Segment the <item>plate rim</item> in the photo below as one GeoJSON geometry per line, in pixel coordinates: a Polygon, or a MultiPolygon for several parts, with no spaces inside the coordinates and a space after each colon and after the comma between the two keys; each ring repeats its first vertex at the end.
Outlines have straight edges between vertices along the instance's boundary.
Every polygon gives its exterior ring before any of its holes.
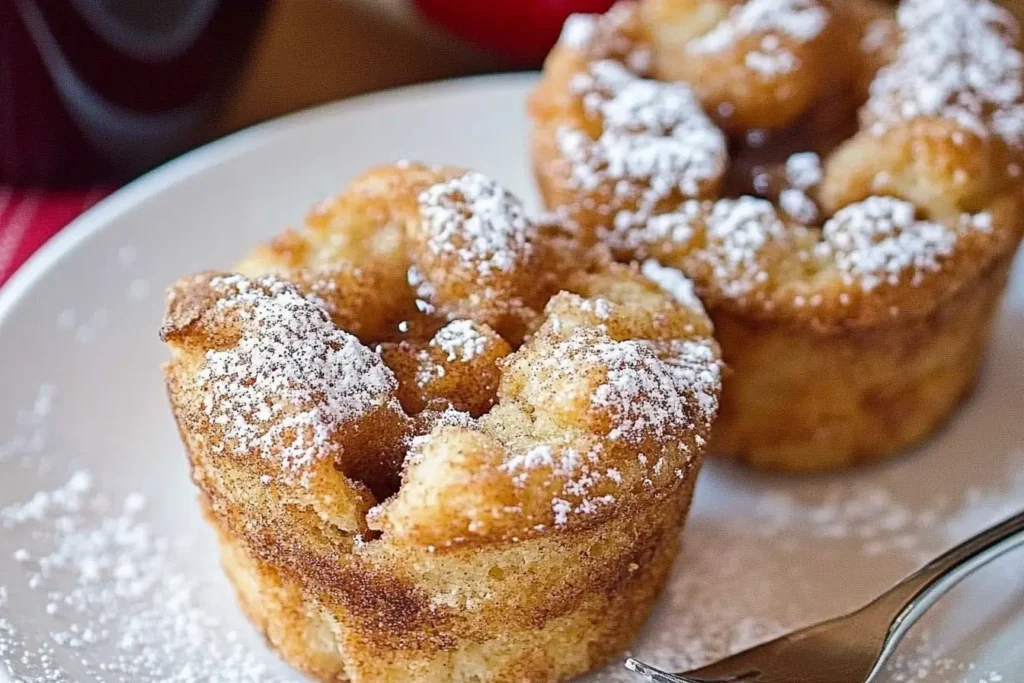
{"type": "Polygon", "coordinates": [[[262,145],[292,129],[330,118],[411,99],[440,99],[460,96],[469,91],[490,87],[500,90],[523,86],[538,79],[537,72],[519,72],[474,75],[395,87],[360,95],[335,100],[262,121],[206,143],[166,162],[123,185],[78,216],[57,232],[23,262],[0,288],[0,337],[4,332],[7,320],[18,305],[55,266],[82,243],[108,228],[114,218],[172,186],[181,180],[262,145]]]}

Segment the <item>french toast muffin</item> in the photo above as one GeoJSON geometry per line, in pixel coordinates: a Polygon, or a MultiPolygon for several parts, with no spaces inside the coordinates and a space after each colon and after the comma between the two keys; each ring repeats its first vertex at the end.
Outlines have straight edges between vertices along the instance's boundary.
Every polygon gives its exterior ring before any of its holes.
{"type": "Polygon", "coordinates": [[[864,0],[642,0],[618,4],[605,15],[577,15],[569,20],[528,105],[534,124],[531,144],[535,172],[544,202],[571,225],[584,243],[605,243],[622,262],[656,260],[691,277],[713,321],[728,368],[710,450],[762,468],[792,471],[832,470],[875,460],[915,445],[942,424],[973,386],[1013,255],[1021,239],[1021,154],[1024,147],[1024,98],[1016,21],[989,0],[906,0],[896,9],[864,0]]]}
{"type": "Polygon", "coordinates": [[[206,516],[219,536],[223,565],[248,616],[285,660],[317,680],[359,683],[562,681],[593,669],[626,648],[645,619],[670,569],[718,404],[721,364],[709,321],[688,279],[651,261],[642,267],[617,264],[601,249],[583,249],[555,223],[530,220],[518,199],[486,176],[459,169],[403,164],[371,170],[313,212],[304,225],[255,250],[233,273],[204,273],[184,278],[170,289],[162,335],[173,355],[164,368],[168,390],[206,516]]]}

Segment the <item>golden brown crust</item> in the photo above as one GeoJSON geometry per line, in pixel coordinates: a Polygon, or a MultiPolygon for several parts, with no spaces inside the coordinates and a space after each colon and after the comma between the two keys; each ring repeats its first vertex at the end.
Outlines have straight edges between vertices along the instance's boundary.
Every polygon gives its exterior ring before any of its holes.
{"type": "Polygon", "coordinates": [[[226,568],[250,617],[289,662],[323,680],[385,681],[414,680],[557,681],[589,670],[626,646],[649,609],[670,566],[717,405],[720,367],[710,321],[682,275],[614,263],[602,249],[584,248],[555,223],[536,223],[526,216],[518,200],[492,181],[472,172],[406,165],[373,170],[314,214],[309,225],[257,250],[241,267],[248,275],[207,273],[183,279],[172,288],[162,336],[173,351],[165,370],[170,398],[209,519],[220,535],[226,568]],[[408,274],[398,289],[376,293],[370,283],[397,281],[399,270],[408,274]]]}
{"type": "Polygon", "coordinates": [[[412,414],[421,413],[429,406],[442,410],[448,407],[478,417],[484,414],[494,405],[501,376],[499,361],[512,352],[512,347],[489,326],[468,320],[458,320],[442,328],[427,343],[407,341],[380,344],[380,353],[383,360],[395,374],[399,385],[398,398],[406,412],[412,414]]]}
{"type": "Polygon", "coordinates": [[[910,230],[882,233],[891,223],[893,214],[905,209],[909,218],[916,215],[912,204],[873,196],[839,211],[822,231],[786,222],[765,202],[732,201],[713,203],[687,203],[679,215],[668,214],[659,218],[679,230],[682,225],[690,235],[688,240],[650,240],[637,254],[655,258],[686,273],[695,281],[706,305],[713,311],[723,311],[752,320],[804,327],[817,333],[863,330],[927,316],[940,305],[976,283],[978,276],[1015,249],[1021,238],[1020,199],[1009,191],[993,198],[980,218],[986,227],[979,229],[970,217],[959,218],[948,230],[939,222],[912,220],[910,230]],[[739,240],[735,232],[720,237],[708,237],[708,220],[718,212],[728,220],[742,213],[748,203],[776,219],[779,231],[755,230],[753,239],[765,238],[757,253],[757,262],[747,271],[731,267],[723,253],[739,240]],[[919,257],[888,253],[916,240],[922,245],[919,257]],[[919,270],[899,264],[934,259],[934,264],[919,270]],[[858,261],[878,263],[877,269],[857,270],[858,261]],[[856,223],[856,232],[843,229],[844,220],[856,223]],[[946,254],[943,239],[956,243],[946,254]],[[729,277],[719,280],[723,268],[729,268],[729,277]],[[879,230],[873,237],[884,244],[872,243],[870,230],[879,230]],[[928,244],[932,232],[938,235],[938,241],[928,244]],[[896,271],[886,270],[893,263],[896,271]]]}
{"type": "MultiPolygon", "coordinates": [[[[678,547],[678,522],[685,514],[691,491],[680,492],[681,506],[664,506],[640,515],[635,525],[617,521],[605,530],[575,536],[562,543],[544,548],[535,540],[502,552],[472,551],[471,574],[489,575],[488,584],[509,587],[480,601],[485,605],[470,611],[458,606],[463,597],[454,589],[440,594],[440,600],[419,604],[415,596],[394,607],[381,608],[380,597],[391,597],[398,587],[360,573],[326,577],[319,562],[305,557],[306,564],[283,571],[281,559],[267,561],[214,517],[211,521],[218,530],[224,566],[246,614],[284,659],[311,677],[325,682],[356,681],[394,682],[463,680],[474,675],[481,680],[512,683],[565,680],[597,667],[626,648],[648,613],[667,576],[678,547]],[[437,628],[428,641],[408,636],[408,627],[427,628],[409,615],[425,611],[437,628]],[[395,607],[401,613],[389,623],[367,623],[363,615],[385,615],[395,607]],[[628,557],[610,556],[608,551],[626,539],[632,550],[628,557]],[[522,566],[529,559],[537,569],[524,576],[522,566]],[[585,592],[564,590],[573,584],[589,586],[585,592]],[[541,572],[547,567],[564,574],[554,577],[541,572]]],[[[407,556],[395,560],[425,567],[423,584],[463,566],[458,557],[407,556]]]]}
{"type": "Polygon", "coordinates": [[[839,330],[810,335],[802,328],[767,322],[761,323],[722,312],[714,315],[716,333],[731,371],[725,375],[720,416],[712,436],[711,452],[725,454],[760,468],[799,472],[827,471],[859,465],[902,452],[925,439],[947,420],[959,403],[973,388],[1006,280],[1009,261],[1004,259],[979,276],[976,283],[921,318],[898,319],[892,324],[863,329],[839,330]]]}
{"type": "Polygon", "coordinates": [[[954,348],[979,346],[998,294],[985,284],[1013,254],[1024,230],[1019,177],[1024,138],[1024,102],[1014,20],[986,0],[907,0],[897,12],[870,0],[842,4],[824,0],[642,0],[618,5],[609,15],[574,18],[549,57],[541,83],[531,97],[533,163],[544,202],[576,226],[582,239],[604,242],[622,261],[656,259],[691,276],[718,329],[726,360],[734,366],[714,439],[717,449],[758,464],[786,469],[826,469],[893,452],[925,436],[950,411],[971,381],[976,361],[938,374],[927,359],[954,348]],[[892,429],[868,417],[886,379],[902,399],[903,430],[892,429]],[[940,331],[933,322],[972,297],[985,301],[970,329],[940,331]],[[707,128],[707,116],[685,105],[687,85],[728,138],[728,159],[707,128]],[[931,385],[904,392],[899,387],[931,378],[931,385]],[[993,53],[982,56],[972,45],[989,44],[993,53]],[[869,428],[878,438],[852,435],[869,428]],[[918,346],[921,358],[904,357],[918,346]]]}
{"type": "MultiPolygon", "coordinates": [[[[826,10],[827,4],[813,1],[793,3],[800,8],[799,22],[815,28],[814,35],[807,39],[770,27],[745,31],[739,28],[756,20],[757,4],[732,0],[652,0],[641,5],[653,46],[653,75],[660,80],[680,80],[693,84],[706,108],[725,129],[736,130],[782,128],[792,123],[811,106],[832,94],[844,79],[837,71],[853,61],[839,56],[850,53],[842,23],[826,10]],[[789,69],[790,59],[799,65],[789,69]]],[[[767,12],[784,13],[783,3],[776,3],[767,12]]]]}

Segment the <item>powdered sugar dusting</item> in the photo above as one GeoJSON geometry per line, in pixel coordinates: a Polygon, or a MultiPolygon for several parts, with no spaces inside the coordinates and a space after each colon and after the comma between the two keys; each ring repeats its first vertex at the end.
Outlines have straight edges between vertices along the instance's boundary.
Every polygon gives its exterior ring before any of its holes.
{"type": "Polygon", "coordinates": [[[902,503],[884,486],[873,485],[853,487],[833,485],[825,487],[812,501],[799,499],[789,492],[765,492],[757,503],[756,513],[762,522],[761,533],[767,538],[783,538],[798,527],[815,539],[856,543],[864,555],[872,557],[892,552],[904,554],[915,560],[925,561],[931,558],[922,555],[922,536],[935,526],[941,511],[940,505],[921,510],[902,503]]]}
{"type": "Polygon", "coordinates": [[[689,428],[697,420],[708,425],[718,407],[716,401],[690,400],[695,396],[717,396],[720,389],[718,365],[713,352],[708,348],[695,342],[681,342],[672,358],[663,361],[649,342],[639,340],[615,341],[602,332],[577,327],[568,339],[555,345],[548,357],[542,359],[543,366],[568,375],[578,373],[580,368],[604,368],[607,376],[590,397],[591,404],[607,411],[612,417],[609,439],[635,442],[649,438],[665,437],[689,428]]]}
{"type": "Polygon", "coordinates": [[[710,427],[718,411],[718,397],[721,387],[721,366],[711,341],[673,340],[668,345],[669,353],[663,357],[677,383],[686,388],[690,398],[696,402],[696,419],[703,420],[705,427],[710,427]]]}
{"type": "Polygon", "coordinates": [[[1022,84],[1022,58],[1014,43],[1019,28],[1010,13],[989,0],[904,0],[897,11],[897,19],[903,38],[894,61],[880,71],[871,86],[870,97],[865,110],[873,124],[873,131],[879,133],[917,117],[942,117],[982,137],[993,133],[1015,147],[1024,144],[1024,110],[1022,84]]]}
{"type": "Polygon", "coordinates": [[[787,183],[795,189],[806,190],[820,183],[823,177],[823,171],[820,156],[815,152],[803,152],[790,155],[785,162],[785,171],[787,183]]]}
{"type": "Polygon", "coordinates": [[[627,1],[615,3],[605,14],[572,14],[566,19],[558,41],[559,45],[584,53],[590,60],[613,58],[619,59],[633,71],[639,75],[649,73],[652,61],[650,46],[644,42],[635,38],[639,22],[636,2],[627,1]]]}
{"type": "Polygon", "coordinates": [[[635,225],[631,216],[627,216],[627,220],[619,221],[602,236],[612,248],[624,249],[644,259],[654,247],[660,244],[669,243],[682,247],[690,243],[697,233],[696,224],[703,220],[705,204],[698,200],[691,199],[685,201],[672,212],[650,216],[644,225],[635,225]]]}
{"type": "Polygon", "coordinates": [[[667,367],[655,354],[649,345],[635,340],[619,342],[607,338],[595,340],[576,335],[554,353],[555,362],[562,356],[582,355],[587,366],[592,363],[607,368],[606,381],[595,390],[591,398],[594,405],[605,407],[614,415],[612,428],[608,438],[635,441],[651,435],[663,436],[675,430],[684,429],[689,425],[686,387],[679,386],[667,367]]]}
{"type": "Polygon", "coordinates": [[[786,230],[773,205],[766,200],[749,196],[743,196],[735,199],[723,199],[715,202],[706,220],[708,247],[700,252],[700,257],[711,266],[726,295],[741,297],[767,281],[769,276],[763,265],[761,255],[762,249],[773,240],[785,238],[786,230]]]}
{"type": "MultiPolygon", "coordinates": [[[[845,482],[833,482],[812,492],[778,490],[761,493],[755,510],[762,536],[786,543],[788,550],[799,551],[797,544],[787,538],[797,531],[816,541],[853,545],[865,557],[896,555],[904,557],[912,564],[922,564],[932,559],[937,549],[959,541],[1018,512],[1022,502],[1017,493],[1024,491],[1024,475],[1017,473],[1010,476],[1007,484],[1014,494],[1007,496],[1005,492],[987,493],[970,486],[963,493],[962,500],[946,495],[936,495],[922,505],[903,500],[888,486],[878,483],[858,483],[852,486],[845,482]]],[[[1022,453],[1015,460],[1021,462],[1022,453]]]]}
{"type": "Polygon", "coordinates": [[[462,264],[485,276],[495,272],[509,272],[523,262],[532,251],[536,228],[526,216],[522,202],[495,181],[478,172],[468,172],[462,176],[431,186],[419,196],[419,210],[428,231],[427,247],[435,254],[455,254],[462,264]]]}
{"type": "Polygon", "coordinates": [[[799,223],[806,225],[814,223],[819,218],[819,211],[817,205],[810,196],[802,190],[794,188],[786,188],[779,193],[779,206],[790,218],[799,223]]]}
{"type": "MultiPolygon", "coordinates": [[[[617,499],[612,493],[595,494],[594,489],[603,484],[610,484],[613,491],[621,481],[621,477],[616,478],[617,471],[602,466],[600,447],[585,453],[561,444],[538,444],[522,452],[513,454],[498,468],[510,474],[514,485],[521,487],[526,485],[527,478],[542,470],[548,476],[543,482],[544,488],[553,492],[551,499],[552,523],[556,528],[566,526],[574,516],[592,515],[615,503],[617,499]]],[[[537,526],[536,531],[542,531],[544,526],[537,526]]]]}
{"type": "Polygon", "coordinates": [[[897,40],[898,28],[894,18],[886,16],[872,20],[865,28],[859,48],[866,54],[876,54],[897,40]]]}
{"type": "Polygon", "coordinates": [[[883,283],[898,284],[907,272],[911,275],[911,284],[918,284],[925,273],[941,270],[943,260],[953,254],[958,238],[957,232],[941,223],[915,219],[916,209],[911,203],[889,197],[870,197],[864,201],[844,207],[825,223],[819,252],[831,256],[847,284],[857,284],[865,291],[871,291],[883,283]]]}
{"type": "Polygon", "coordinates": [[[696,55],[722,52],[731,48],[746,37],[760,35],[761,39],[756,49],[745,54],[745,65],[750,71],[765,77],[793,72],[799,65],[799,59],[781,43],[779,38],[783,37],[803,43],[813,40],[823,31],[830,17],[828,10],[815,0],[749,0],[733,6],[728,16],[704,35],[688,43],[687,50],[696,55]]]}
{"type": "Polygon", "coordinates": [[[559,43],[575,49],[583,49],[589,45],[595,34],[598,21],[598,15],[592,14],[572,14],[565,20],[559,39],[559,43]]]}
{"type": "MultiPolygon", "coordinates": [[[[420,415],[431,418],[430,427],[424,434],[416,436],[409,440],[409,447],[408,454],[405,460],[405,465],[413,465],[423,460],[422,447],[432,438],[431,431],[447,426],[464,427],[471,427],[476,423],[469,413],[455,409],[449,405],[443,411],[420,415]]],[[[380,516],[384,509],[384,505],[377,505],[368,512],[368,519],[373,519],[380,516]]]]}
{"type": "Polygon", "coordinates": [[[774,243],[784,243],[788,250],[789,232],[770,201],[746,195],[736,198],[724,198],[714,202],[693,200],[684,201],[676,211],[652,217],[645,225],[616,232],[615,238],[609,240],[613,246],[629,248],[644,258],[660,244],[673,243],[677,249],[687,249],[692,243],[696,248],[690,254],[709,267],[720,290],[726,296],[743,298],[769,281],[765,250],[774,243]],[[699,247],[693,240],[703,230],[705,238],[699,247]]]}
{"type": "Polygon", "coordinates": [[[486,337],[480,333],[473,321],[469,320],[457,320],[450,323],[437,332],[430,342],[430,346],[438,347],[446,353],[448,362],[471,360],[485,351],[488,341],[486,337]]]}
{"type": "Polygon", "coordinates": [[[664,290],[672,295],[674,299],[685,307],[701,315],[707,315],[702,303],[696,294],[693,281],[677,269],[663,266],[653,259],[645,260],[641,267],[642,274],[657,284],[664,290]]]}
{"type": "MultiPolygon", "coordinates": [[[[682,450],[670,457],[688,457],[688,445],[678,443],[690,429],[708,430],[717,410],[721,384],[719,356],[711,343],[677,340],[655,343],[639,340],[615,341],[603,329],[576,327],[568,339],[555,343],[540,363],[537,372],[550,385],[569,392],[581,377],[591,377],[595,370],[603,374],[598,384],[583,384],[589,409],[609,418],[598,423],[609,441],[636,444],[664,442],[682,450]]],[[[509,474],[515,487],[531,486],[535,492],[550,495],[553,525],[560,528],[576,517],[596,514],[614,503],[624,479],[621,471],[611,467],[601,458],[607,444],[601,441],[584,451],[569,443],[543,443],[511,452],[499,469],[509,474]]],[[[646,486],[653,486],[653,477],[669,473],[666,457],[669,453],[654,445],[648,452],[636,454],[640,480],[646,486]]],[[[687,469],[675,464],[674,477],[686,477],[687,469]]],[[[557,404],[560,399],[556,396],[550,402],[557,404]]]]}
{"type": "Polygon", "coordinates": [[[725,138],[703,112],[695,95],[686,84],[660,82],[638,78],[618,62],[607,60],[593,63],[588,72],[578,75],[571,86],[581,98],[587,115],[600,120],[603,127],[600,137],[594,141],[584,131],[569,127],[561,128],[557,137],[560,153],[571,165],[570,182],[581,191],[590,192],[608,184],[614,188],[614,203],[633,204],[632,210],[618,210],[615,217],[616,229],[624,229],[627,225],[641,225],[653,213],[657,203],[675,193],[688,197],[695,196],[723,173],[726,156],[725,138]]]}
{"type": "Polygon", "coordinates": [[[377,354],[361,344],[358,339],[334,326],[324,308],[300,294],[294,285],[270,275],[254,280],[237,275],[213,279],[210,284],[219,294],[218,311],[238,319],[242,334],[233,348],[208,351],[197,379],[205,393],[204,410],[211,422],[224,430],[226,448],[236,454],[258,453],[261,457],[279,461],[284,474],[293,475],[315,462],[333,455],[338,447],[332,440],[336,430],[395,400],[396,379],[377,354]]]}
{"type": "Polygon", "coordinates": [[[791,73],[798,67],[799,61],[793,53],[788,50],[782,49],[779,40],[772,36],[767,36],[760,41],[759,49],[748,52],[744,57],[744,63],[749,70],[763,77],[769,77],[791,73]]]}

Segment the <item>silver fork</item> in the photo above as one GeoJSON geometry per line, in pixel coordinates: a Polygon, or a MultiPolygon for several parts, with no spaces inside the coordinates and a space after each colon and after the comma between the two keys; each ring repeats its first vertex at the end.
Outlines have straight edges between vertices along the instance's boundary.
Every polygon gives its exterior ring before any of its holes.
{"type": "Polygon", "coordinates": [[[942,596],[968,575],[987,563],[1024,543],[1024,511],[982,532],[934,560],[864,607],[852,613],[789,634],[729,657],[714,664],[687,672],[669,674],[631,658],[624,663],[628,669],[656,683],[866,683],[879,672],[909,628],[942,596]]]}

